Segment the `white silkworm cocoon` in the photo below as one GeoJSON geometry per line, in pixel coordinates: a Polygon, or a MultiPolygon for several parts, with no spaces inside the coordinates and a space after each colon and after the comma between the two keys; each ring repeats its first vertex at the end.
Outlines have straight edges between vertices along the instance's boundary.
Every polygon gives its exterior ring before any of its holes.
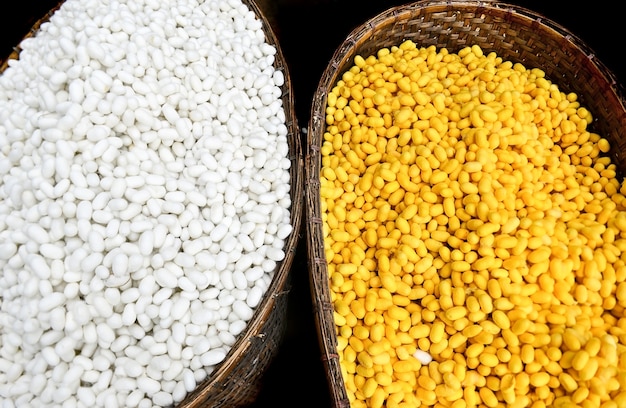
{"type": "Polygon", "coordinates": [[[240,319],[246,321],[250,319],[254,311],[244,302],[238,300],[233,303],[233,310],[237,315],[240,319]]]}
{"type": "Polygon", "coordinates": [[[248,291],[248,295],[246,299],[246,301],[247,305],[251,308],[256,308],[260,302],[263,296],[264,292],[264,290],[258,286],[254,286],[248,291]]]}
{"type": "Polygon", "coordinates": [[[0,75],[0,227],[0,297],[1,301],[0,392],[5,406],[90,406],[167,407],[180,401],[221,363],[263,299],[277,265],[286,255],[284,246],[293,229],[290,223],[290,165],[287,131],[281,97],[286,74],[273,68],[277,48],[266,42],[261,23],[240,0],[174,0],[168,3],[132,0],[66,0],[37,33],[21,42],[20,60],[12,61],[0,75]]]}
{"type": "Polygon", "coordinates": [[[200,356],[200,360],[203,366],[213,366],[217,364],[223,360],[226,355],[225,349],[220,348],[212,349],[208,351],[200,356]]]}
{"type": "Polygon", "coordinates": [[[419,360],[422,365],[428,365],[433,359],[431,355],[427,352],[420,349],[417,349],[414,354],[413,356],[418,360],[419,360]]]}

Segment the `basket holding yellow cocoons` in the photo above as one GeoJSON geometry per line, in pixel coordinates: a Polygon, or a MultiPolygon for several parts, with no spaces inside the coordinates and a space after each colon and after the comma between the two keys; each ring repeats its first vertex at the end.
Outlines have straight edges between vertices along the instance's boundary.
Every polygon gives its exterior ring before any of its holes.
{"type": "Polygon", "coordinates": [[[572,32],[533,11],[502,1],[417,1],[389,9],[356,27],[336,50],[315,92],[307,136],[306,163],[307,232],[312,290],[319,339],[333,403],[337,407],[626,407],[626,223],[624,137],[626,118],[624,99],[609,71],[572,32]]]}
{"type": "Polygon", "coordinates": [[[303,195],[301,140],[294,110],[289,72],[276,38],[260,9],[252,0],[95,1],[66,0],[39,21],[0,69],[0,398],[3,407],[238,407],[253,403],[259,391],[261,377],[276,353],[284,332],[290,269],[298,239],[303,195]]]}

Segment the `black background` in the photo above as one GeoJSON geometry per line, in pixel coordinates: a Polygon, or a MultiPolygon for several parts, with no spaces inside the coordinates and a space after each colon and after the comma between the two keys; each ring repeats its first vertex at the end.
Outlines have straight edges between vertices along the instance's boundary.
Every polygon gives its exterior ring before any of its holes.
{"type": "MultiPolygon", "coordinates": [[[[333,0],[318,1],[308,0],[257,0],[277,36],[289,67],[295,98],[295,107],[300,127],[306,128],[310,115],[311,101],[321,76],[336,49],[352,30],[370,18],[391,7],[407,3],[403,1],[333,0]]],[[[306,237],[303,229],[292,270],[292,286],[290,291],[287,330],[278,354],[263,377],[263,386],[257,403],[250,407],[297,407],[301,406],[330,407],[330,398],[315,329],[307,266],[306,237]]],[[[508,2],[528,8],[565,27],[589,46],[599,60],[611,70],[620,84],[626,84],[626,68],[623,52],[624,44],[623,17],[608,0],[580,3],[561,0],[512,0],[508,2]]],[[[58,3],[50,0],[25,0],[11,3],[11,11],[3,10],[0,23],[0,59],[5,59],[38,19],[58,3]]]]}

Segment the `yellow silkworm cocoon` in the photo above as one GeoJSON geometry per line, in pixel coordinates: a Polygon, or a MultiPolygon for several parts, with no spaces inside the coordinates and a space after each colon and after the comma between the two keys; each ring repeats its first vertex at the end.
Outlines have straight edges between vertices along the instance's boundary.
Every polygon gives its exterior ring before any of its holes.
{"type": "Polygon", "coordinates": [[[501,310],[497,310],[493,311],[492,316],[494,323],[501,329],[509,329],[510,327],[510,323],[509,319],[506,314],[506,313],[501,310]]]}
{"type": "Polygon", "coordinates": [[[375,379],[370,377],[365,382],[361,390],[365,398],[371,398],[374,394],[375,390],[379,387],[375,379]]]}
{"type": "Polygon", "coordinates": [[[500,361],[498,359],[496,355],[483,353],[478,358],[481,364],[492,368],[498,365],[500,361]]]}
{"type": "Polygon", "coordinates": [[[455,306],[446,310],[445,314],[446,318],[453,321],[465,317],[467,314],[467,310],[465,307],[461,306],[455,306]]]}
{"type": "Polygon", "coordinates": [[[410,315],[408,311],[404,308],[393,305],[387,312],[390,318],[397,320],[404,320],[410,317],[410,315]]]}
{"type": "Polygon", "coordinates": [[[596,374],[599,366],[599,362],[597,358],[592,358],[588,360],[586,365],[579,370],[579,377],[581,381],[588,381],[592,379],[596,374]]]}
{"type": "Polygon", "coordinates": [[[583,369],[589,362],[590,357],[588,352],[584,349],[577,352],[576,352],[571,362],[571,367],[579,371],[583,369]]]}
{"type": "Polygon", "coordinates": [[[494,392],[490,389],[485,387],[481,387],[479,390],[479,395],[484,405],[490,408],[494,408],[498,406],[498,400],[494,392]]]}
{"type": "Polygon", "coordinates": [[[563,342],[568,349],[574,351],[578,351],[582,347],[581,336],[574,330],[569,328],[564,331],[563,335],[563,342]]]}
{"type": "Polygon", "coordinates": [[[380,408],[384,406],[386,396],[386,392],[382,388],[378,387],[374,392],[375,393],[371,396],[370,401],[369,407],[374,408],[380,408]]]}

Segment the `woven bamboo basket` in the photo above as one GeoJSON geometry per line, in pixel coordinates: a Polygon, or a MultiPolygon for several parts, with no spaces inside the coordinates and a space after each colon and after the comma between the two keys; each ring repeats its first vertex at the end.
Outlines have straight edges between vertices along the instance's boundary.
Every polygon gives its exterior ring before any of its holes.
{"type": "MultiPolygon", "coordinates": [[[[266,43],[276,47],[274,68],[284,74],[284,83],[281,97],[288,130],[289,158],[291,162],[290,173],[291,223],[293,231],[286,241],[283,249],[285,253],[284,259],[277,263],[271,283],[243,332],[238,335],[237,339],[224,359],[196,389],[177,405],[177,408],[235,408],[248,406],[254,403],[261,391],[263,377],[267,369],[276,356],[286,333],[288,297],[292,282],[291,269],[300,237],[304,203],[304,161],[301,134],[295,112],[293,88],[287,63],[277,38],[262,8],[253,0],[241,0],[261,21],[266,43]]],[[[40,26],[49,20],[54,13],[64,3],[62,1],[36,22],[24,38],[36,35],[40,26]]],[[[0,61],[0,74],[6,69],[12,59],[19,59],[20,49],[18,44],[6,60],[0,61]]]]}
{"type": "Polygon", "coordinates": [[[593,113],[595,120],[591,125],[592,129],[608,139],[612,147],[609,153],[623,175],[626,168],[626,105],[623,89],[608,68],[598,60],[591,49],[568,29],[533,11],[517,5],[495,1],[424,0],[390,8],[357,26],[337,48],[322,75],[313,98],[307,133],[305,165],[306,232],[312,300],[314,305],[316,327],[333,407],[350,407],[337,351],[337,338],[329,285],[328,261],[325,257],[320,195],[321,148],[326,127],[327,96],[344,72],[354,65],[354,57],[375,55],[379,49],[399,45],[406,40],[411,40],[419,47],[435,46],[455,53],[466,46],[479,45],[486,54],[493,51],[505,60],[521,63],[528,68],[541,68],[546,74],[546,78],[557,84],[562,92],[575,92],[579,97],[580,103],[593,113]]]}

